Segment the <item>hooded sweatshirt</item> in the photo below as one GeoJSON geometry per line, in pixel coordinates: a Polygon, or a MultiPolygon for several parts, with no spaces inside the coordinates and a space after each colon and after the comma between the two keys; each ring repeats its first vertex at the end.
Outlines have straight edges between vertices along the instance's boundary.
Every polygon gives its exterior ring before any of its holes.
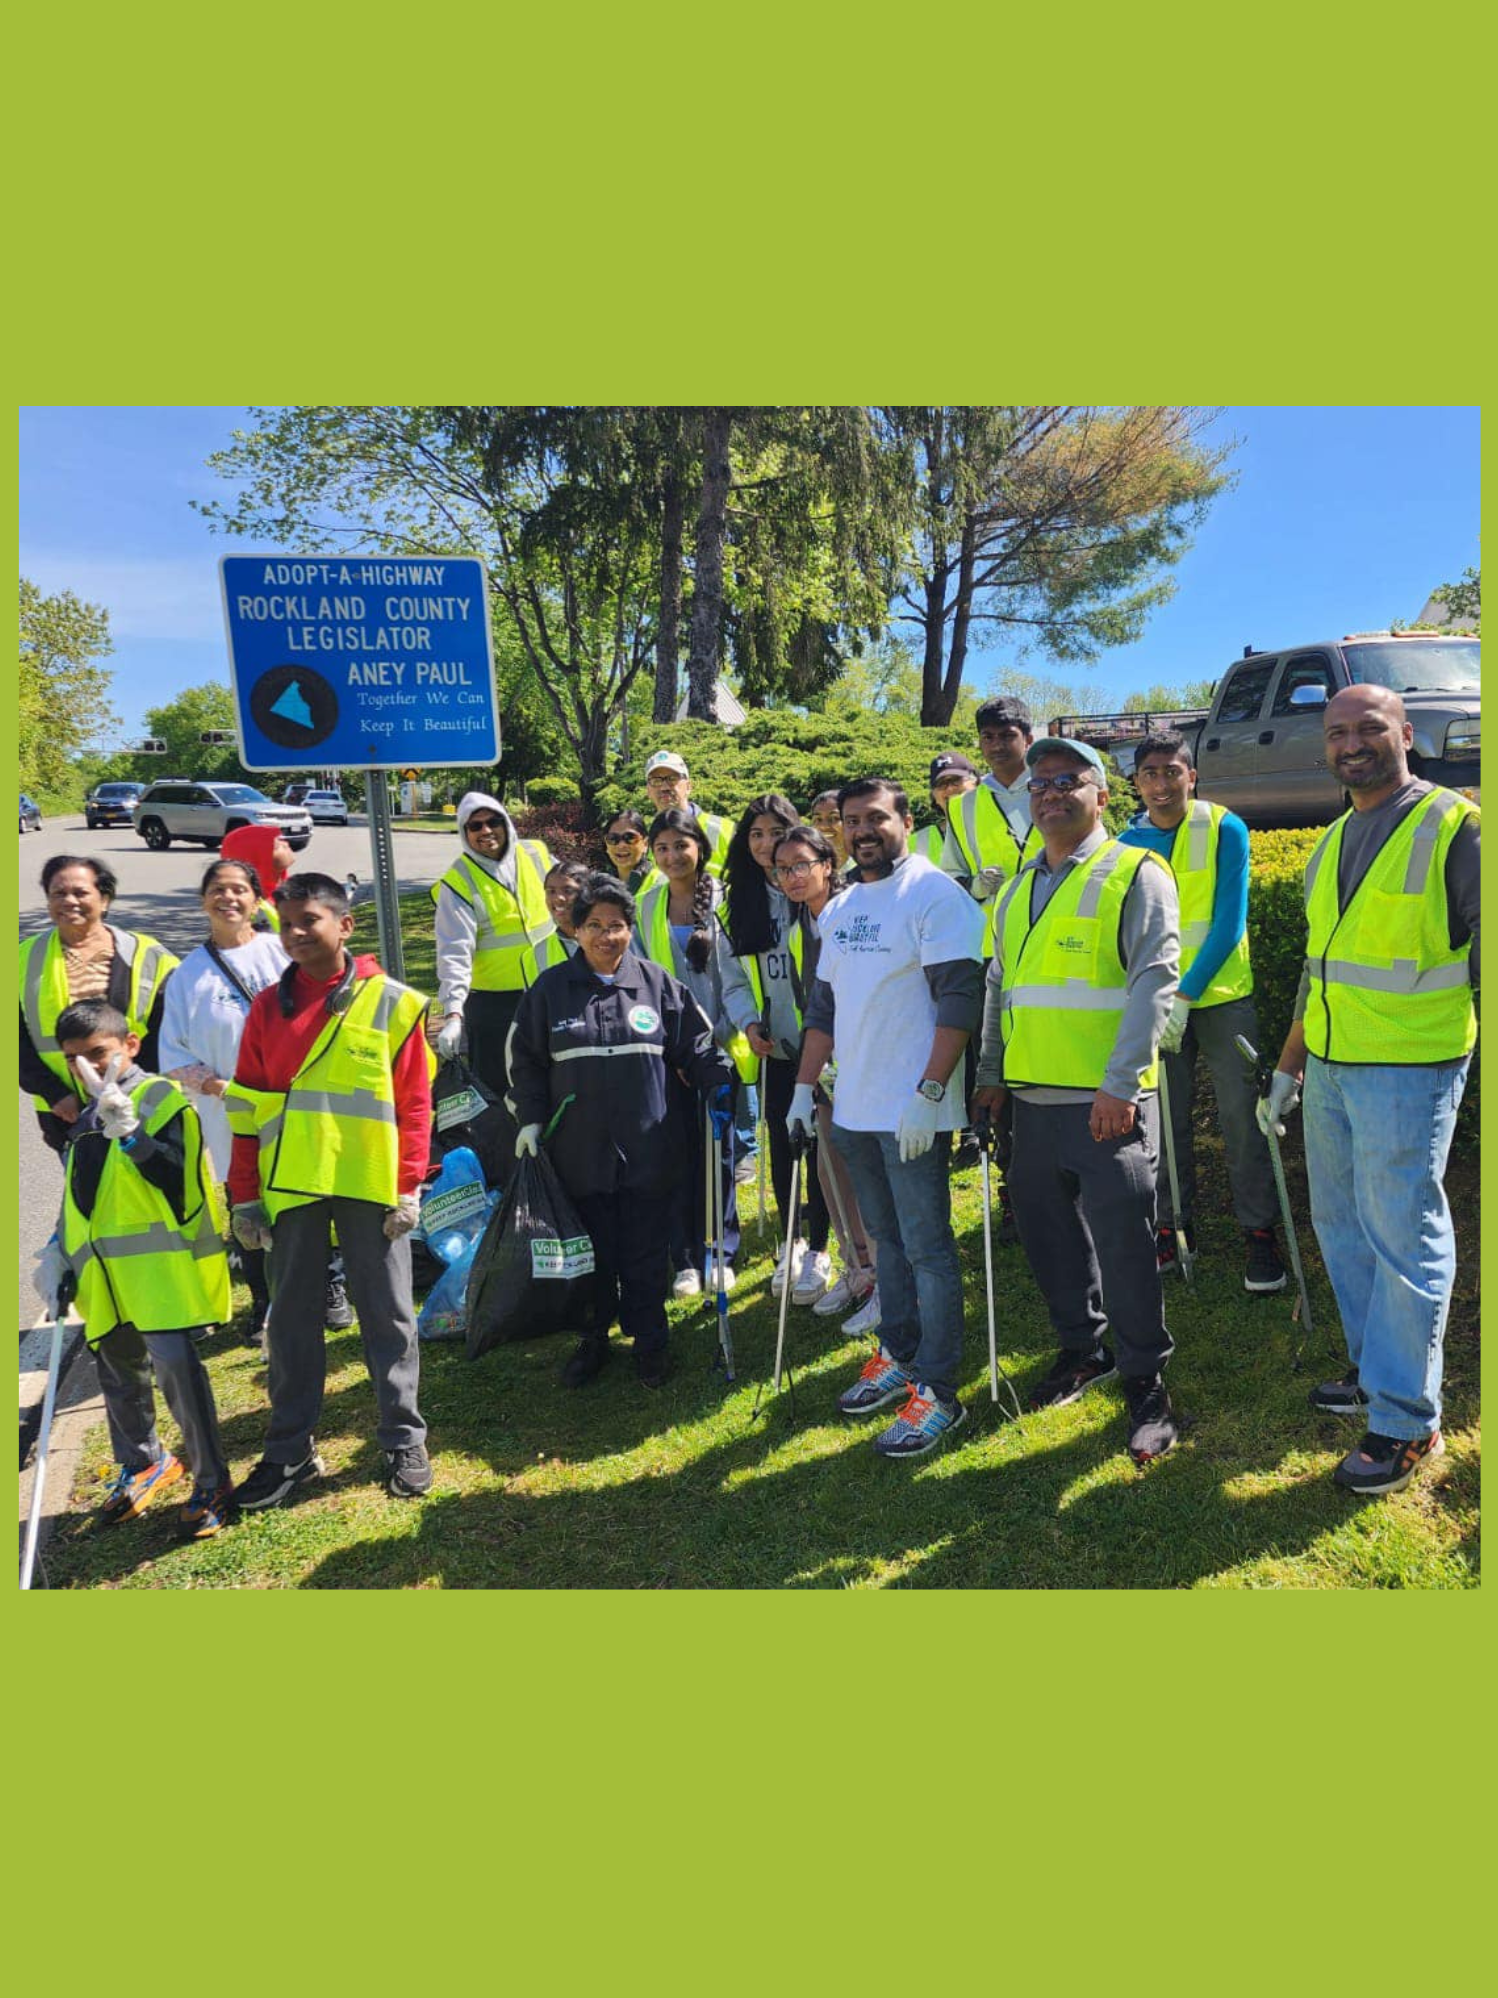
{"type": "MultiPolygon", "coordinates": [[[[470,791],[461,798],[456,815],[464,856],[470,865],[489,874],[513,895],[517,890],[516,858],[519,836],[507,811],[496,798],[478,791],[470,791]],[[469,844],[466,827],[473,814],[484,809],[502,817],[508,834],[503,855],[497,861],[478,855],[469,844]]],[[[446,887],[440,888],[436,901],[435,929],[439,1011],[447,1016],[461,1011],[470,991],[477,926],[477,914],[471,905],[446,887]]],[[[549,870],[550,858],[543,847],[539,855],[533,855],[542,874],[549,870]]]]}

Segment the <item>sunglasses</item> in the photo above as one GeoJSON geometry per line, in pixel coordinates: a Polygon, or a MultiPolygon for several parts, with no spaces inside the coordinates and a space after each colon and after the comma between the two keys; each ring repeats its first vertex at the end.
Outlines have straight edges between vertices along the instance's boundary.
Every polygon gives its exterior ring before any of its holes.
{"type": "Polygon", "coordinates": [[[494,830],[501,829],[505,821],[495,817],[475,817],[470,818],[467,822],[468,831],[494,830]]]}
{"type": "Polygon", "coordinates": [[[1071,773],[1063,773],[1057,775],[1029,780],[1026,788],[1031,796],[1038,796],[1050,789],[1064,795],[1084,786],[1097,784],[1099,780],[1095,777],[1071,773]]]}
{"type": "Polygon", "coordinates": [[[612,846],[625,845],[631,845],[644,839],[644,835],[636,832],[609,833],[605,837],[605,843],[612,846]]]}

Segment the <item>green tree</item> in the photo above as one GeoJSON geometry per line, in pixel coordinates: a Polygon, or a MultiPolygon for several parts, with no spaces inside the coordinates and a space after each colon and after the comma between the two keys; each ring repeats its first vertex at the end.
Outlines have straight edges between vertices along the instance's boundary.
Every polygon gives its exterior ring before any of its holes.
{"type": "Polygon", "coordinates": [[[130,774],[146,782],[173,774],[211,781],[239,781],[261,786],[264,774],[248,772],[239,764],[234,736],[235,712],[232,690],[223,682],[210,682],[186,689],[171,700],[146,712],[144,733],[167,743],[165,754],[130,757],[130,774]],[[200,740],[203,732],[229,731],[230,741],[222,745],[206,745],[200,740]]]}
{"type": "Polygon", "coordinates": [[[67,589],[49,597],[25,577],[20,579],[18,738],[20,784],[27,791],[55,790],[67,783],[71,759],[119,721],[108,702],[112,674],[99,662],[113,650],[106,609],[83,601],[67,589]]]}
{"type": "Polygon", "coordinates": [[[1451,620],[1468,619],[1479,626],[1481,621],[1480,568],[1468,566],[1458,582],[1442,586],[1433,593],[1444,605],[1451,620]]]}

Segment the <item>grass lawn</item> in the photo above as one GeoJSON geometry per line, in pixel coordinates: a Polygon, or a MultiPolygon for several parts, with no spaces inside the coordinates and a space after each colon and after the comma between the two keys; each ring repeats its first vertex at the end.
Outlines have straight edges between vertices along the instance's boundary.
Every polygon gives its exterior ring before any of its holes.
{"type": "MultiPolygon", "coordinates": [[[[756,1389],[772,1365],[776,1319],[768,1288],[776,1244],[756,1229],[754,1188],[740,1188],[745,1239],[730,1311],[739,1378],[731,1389],[714,1369],[715,1318],[700,1306],[671,1305],[674,1372],[664,1392],[643,1390],[616,1334],[612,1364],[584,1391],[564,1391],[555,1378],[572,1342],[561,1336],[498,1349],[470,1364],[459,1345],[425,1346],[421,1396],[437,1480],[431,1497],[416,1505],[388,1499],[374,1481],[382,1466],[357,1330],[328,1338],[328,1398],[318,1438],[329,1476],[285,1509],[248,1519],[202,1547],[179,1547],[170,1532],[177,1493],[133,1525],[97,1531],[86,1516],[110,1470],[105,1429],[95,1431],[73,1499],[81,1517],[59,1529],[46,1557],[53,1587],[736,1587],[927,1586],[1002,1588],[1475,1586],[1479,1572],[1478,1175],[1475,1153],[1454,1158],[1447,1185],[1457,1217],[1460,1270],[1447,1340],[1445,1456],[1391,1501],[1354,1500],[1331,1485],[1330,1472],[1359,1427],[1313,1413],[1304,1399],[1312,1381],[1344,1369],[1334,1308],[1307,1223],[1301,1227],[1317,1329],[1297,1374],[1290,1297],[1251,1298],[1241,1289],[1241,1249],[1214,1133],[1198,1133],[1203,1224],[1195,1287],[1169,1280],[1167,1312],[1177,1347],[1168,1382],[1189,1427],[1179,1448],[1143,1473],[1126,1457],[1122,1397],[1112,1385],[1065,1409],[1005,1422],[988,1400],[981,1222],[976,1171],[953,1178],[968,1314],[965,1426],[945,1449],[913,1465],[883,1464],[868,1446],[883,1417],[849,1424],[831,1411],[870,1346],[840,1338],[837,1324],[792,1307],[789,1343],[798,1385],[753,1416],[756,1389]]],[[[242,1477],[258,1457],[266,1420],[263,1361],[224,1330],[205,1346],[233,1469],[242,1477]]],[[[995,1248],[1000,1355],[1023,1395],[1052,1357],[1050,1328],[1021,1250],[995,1248]]],[[[430,902],[408,898],[408,978],[431,990],[430,902]]],[[[1296,1126],[1286,1149],[1297,1216],[1307,1213],[1296,1126]]],[[[361,911],[360,942],[372,942],[372,912],[361,911]]]]}

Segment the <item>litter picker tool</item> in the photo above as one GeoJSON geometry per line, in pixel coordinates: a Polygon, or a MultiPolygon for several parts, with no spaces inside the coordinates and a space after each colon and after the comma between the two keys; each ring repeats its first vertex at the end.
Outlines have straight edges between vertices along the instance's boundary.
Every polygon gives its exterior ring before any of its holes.
{"type": "MultiPolygon", "coordinates": [[[[1300,1319],[1302,1335],[1292,1363],[1295,1370],[1299,1370],[1306,1341],[1313,1333],[1311,1310],[1283,1166],[1278,1134],[1271,1125],[1266,1135],[1285,1235],[1298,1294],[1297,1302],[1292,1315],[1300,1319]]],[[[1235,1036],[1235,1045],[1254,1071],[1260,1098],[1268,1097],[1274,1071],[1267,1060],[1262,1060],[1257,1051],[1244,1035],[1235,1036]]]]}
{"type": "MultiPolygon", "coordinates": [[[[783,1362],[788,1311],[793,1281],[792,1256],[799,1216],[801,1172],[801,1158],[807,1143],[798,1126],[790,1134],[792,1176],[783,1265],[785,1279],[781,1290],[771,1395],[778,1395],[783,1370],[789,1383],[793,1414],[795,1406],[794,1378],[788,1362],[783,1362]]],[[[758,1415],[764,1384],[761,1380],[750,1420],[758,1415]]]]}
{"type": "Polygon", "coordinates": [[[1186,1230],[1182,1220],[1178,1167],[1172,1118],[1170,1094],[1165,1059],[1160,1056],[1158,1072],[1158,1095],[1162,1137],[1166,1158],[1180,1269],[1188,1285],[1193,1281],[1192,1254],[1186,1230]]]}
{"type": "Polygon", "coordinates": [[[997,1351],[994,1280],[993,1271],[991,1165],[996,1132],[991,1118],[985,1109],[974,1121],[973,1128],[980,1150],[982,1205],[990,1385],[992,1403],[999,1403],[999,1380],[1002,1375],[1015,1418],[1019,1419],[1022,1412],[1016,1391],[1007,1374],[999,1366],[997,1351]]]}
{"type": "Polygon", "coordinates": [[[21,1571],[20,1589],[30,1590],[39,1536],[51,1428],[53,1422],[65,1324],[76,1281],[70,1270],[64,1276],[59,1286],[55,1313],[52,1320],[48,1370],[36,1447],[33,1482],[21,1571]]]}
{"type": "Polygon", "coordinates": [[[710,1108],[705,1107],[706,1194],[705,1225],[708,1231],[707,1263],[711,1286],[715,1292],[719,1352],[717,1356],[729,1385],[735,1382],[734,1358],[729,1323],[724,1240],[724,1198],[720,1165],[720,1147],[710,1108]]]}
{"type": "MultiPolygon", "coordinates": [[[[757,1095],[758,1117],[756,1136],[757,1168],[757,1235],[762,1239],[766,1226],[766,1198],[768,1143],[768,1123],[766,1105],[767,1060],[762,1057],[759,1062],[757,1095]]],[[[762,1022],[762,1030],[768,1038],[768,1024],[762,1022]]]]}

